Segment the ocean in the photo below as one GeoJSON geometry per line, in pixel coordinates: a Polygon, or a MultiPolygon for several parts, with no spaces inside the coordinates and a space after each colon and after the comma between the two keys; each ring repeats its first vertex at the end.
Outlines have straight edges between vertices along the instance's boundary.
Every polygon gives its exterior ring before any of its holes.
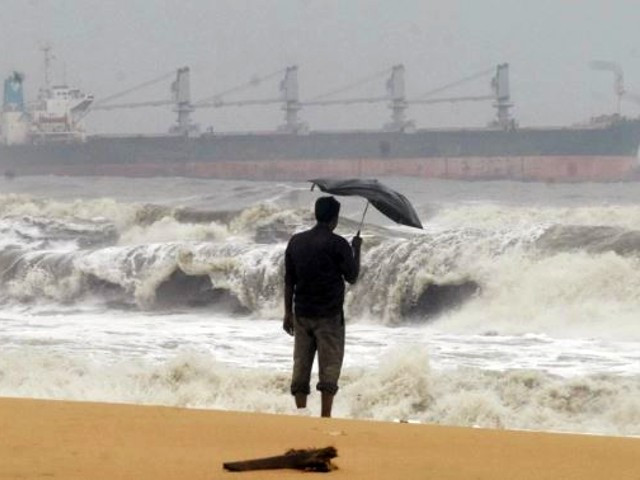
{"type": "MultiPolygon", "coordinates": [[[[345,364],[333,415],[338,417],[524,430],[640,436],[640,189],[637,183],[575,184],[452,181],[390,178],[383,181],[406,195],[414,204],[426,228],[422,231],[395,225],[370,208],[364,228],[361,279],[346,295],[347,340],[345,364]]],[[[293,340],[282,331],[283,254],[289,235],[313,225],[312,206],[319,193],[310,191],[309,184],[165,178],[149,179],[111,178],[20,177],[0,180],[0,396],[111,402],[281,413],[294,413],[289,387],[293,340]]],[[[338,233],[350,239],[357,229],[365,201],[344,197],[338,233]]],[[[310,409],[319,414],[319,395],[313,392],[310,409]]]]}

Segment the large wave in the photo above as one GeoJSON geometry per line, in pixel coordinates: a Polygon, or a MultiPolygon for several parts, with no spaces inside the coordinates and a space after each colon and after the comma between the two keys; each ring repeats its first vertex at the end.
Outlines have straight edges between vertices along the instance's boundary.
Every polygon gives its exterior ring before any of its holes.
{"type": "MultiPolygon", "coordinates": [[[[483,226],[477,222],[458,220],[464,211],[469,218],[478,206],[455,207],[436,214],[428,229],[422,232],[368,225],[366,229],[361,280],[348,290],[345,308],[348,316],[386,324],[437,319],[442,328],[483,332],[571,332],[573,328],[594,334],[619,334],[640,338],[640,328],[634,317],[640,306],[640,231],[617,225],[568,224],[527,222],[509,225],[504,222],[483,226]]],[[[48,301],[71,303],[88,299],[141,308],[160,308],[178,305],[203,305],[272,318],[281,315],[283,253],[288,237],[313,222],[307,210],[284,208],[265,202],[238,211],[198,210],[143,204],[121,204],[110,200],[48,201],[25,196],[0,195],[0,278],[3,301],[37,302],[48,301]]],[[[357,225],[345,219],[341,224],[340,234],[351,236],[357,225]]],[[[512,207],[504,207],[505,214],[510,220],[512,207]]]]}

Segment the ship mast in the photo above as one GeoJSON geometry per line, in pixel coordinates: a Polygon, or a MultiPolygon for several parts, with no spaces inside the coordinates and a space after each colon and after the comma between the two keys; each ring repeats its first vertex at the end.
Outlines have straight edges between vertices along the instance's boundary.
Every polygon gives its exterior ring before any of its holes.
{"type": "Polygon", "coordinates": [[[49,89],[51,80],[51,64],[54,57],[52,53],[52,49],[51,45],[47,44],[41,48],[44,55],[44,81],[45,89],[49,89]]]}
{"type": "Polygon", "coordinates": [[[184,135],[186,135],[198,129],[191,121],[191,113],[195,110],[191,102],[190,75],[190,71],[189,67],[184,67],[177,70],[176,79],[171,85],[175,106],[174,110],[177,114],[177,124],[172,128],[172,132],[184,135]]]}
{"type": "Polygon", "coordinates": [[[280,88],[284,104],[283,109],[285,113],[285,123],[278,129],[288,133],[299,133],[305,130],[305,124],[299,120],[298,113],[301,109],[301,105],[299,99],[298,70],[297,65],[286,67],[284,79],[280,82],[280,88]]]}
{"type": "Polygon", "coordinates": [[[509,110],[513,105],[510,101],[509,72],[509,63],[504,63],[496,66],[496,73],[492,80],[492,85],[495,96],[495,101],[494,106],[497,111],[497,126],[505,130],[513,127],[513,122],[509,110]]]}
{"type": "Polygon", "coordinates": [[[413,122],[407,121],[405,113],[408,105],[405,95],[405,81],[404,76],[405,70],[404,65],[399,64],[392,67],[391,75],[386,84],[388,94],[390,99],[391,119],[390,123],[385,125],[385,131],[402,132],[415,128],[413,122]]]}

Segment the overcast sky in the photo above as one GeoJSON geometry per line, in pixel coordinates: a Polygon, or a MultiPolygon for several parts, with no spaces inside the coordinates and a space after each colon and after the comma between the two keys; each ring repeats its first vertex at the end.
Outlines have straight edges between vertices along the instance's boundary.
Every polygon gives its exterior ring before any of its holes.
{"type": "MultiPolygon", "coordinates": [[[[589,69],[590,60],[616,61],[624,68],[626,89],[640,93],[640,0],[140,0],[0,0],[0,72],[5,78],[14,68],[25,73],[28,98],[33,99],[43,81],[41,45],[49,42],[56,56],[53,72],[57,82],[64,79],[101,98],[184,66],[191,66],[193,100],[208,97],[258,76],[297,63],[302,99],[311,98],[402,62],[405,66],[408,98],[504,62],[510,63],[514,114],[521,125],[561,125],[579,122],[614,110],[613,75],[589,69]]],[[[164,108],[94,112],[87,119],[88,130],[95,132],[164,132],[175,118],[169,106],[164,108]]],[[[193,118],[204,127],[212,125],[218,130],[261,130],[275,128],[283,118],[278,105],[197,111],[193,118]]],[[[300,114],[313,128],[375,128],[387,122],[389,111],[384,104],[371,106],[306,108],[300,114]]],[[[493,117],[491,103],[415,106],[407,113],[421,127],[452,126],[483,126],[493,117]]],[[[170,79],[155,87],[117,101],[135,101],[168,98],[170,79]]],[[[489,76],[447,92],[446,96],[488,94],[489,76]]],[[[234,98],[265,98],[278,95],[278,79],[273,79],[234,98]]],[[[375,96],[384,93],[384,78],[342,96],[375,96]]],[[[640,106],[624,102],[623,113],[634,116],[640,114],[640,106]]]]}

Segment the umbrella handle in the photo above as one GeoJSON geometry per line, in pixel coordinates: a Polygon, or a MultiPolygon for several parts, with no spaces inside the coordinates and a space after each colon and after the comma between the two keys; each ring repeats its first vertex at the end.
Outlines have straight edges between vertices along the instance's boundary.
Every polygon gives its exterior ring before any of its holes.
{"type": "Polygon", "coordinates": [[[365,217],[370,203],[368,200],[364,210],[360,224],[356,235],[358,237],[360,237],[360,233],[362,228],[365,217]]]}

